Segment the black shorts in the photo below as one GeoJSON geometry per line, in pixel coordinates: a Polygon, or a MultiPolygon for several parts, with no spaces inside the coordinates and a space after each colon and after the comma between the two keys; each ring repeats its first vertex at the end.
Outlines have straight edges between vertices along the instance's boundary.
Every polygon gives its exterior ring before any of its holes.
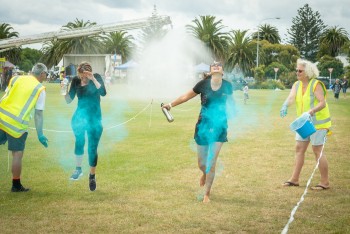
{"type": "Polygon", "coordinates": [[[211,126],[207,124],[203,124],[203,122],[199,121],[196,125],[194,137],[195,140],[198,145],[208,145],[215,142],[227,142],[227,128],[223,126],[211,126]]]}
{"type": "Polygon", "coordinates": [[[10,135],[4,131],[0,129],[0,145],[6,143],[7,140],[8,142],[8,150],[11,151],[24,151],[25,147],[25,143],[27,138],[28,133],[26,132],[20,137],[19,138],[15,138],[10,135]]]}

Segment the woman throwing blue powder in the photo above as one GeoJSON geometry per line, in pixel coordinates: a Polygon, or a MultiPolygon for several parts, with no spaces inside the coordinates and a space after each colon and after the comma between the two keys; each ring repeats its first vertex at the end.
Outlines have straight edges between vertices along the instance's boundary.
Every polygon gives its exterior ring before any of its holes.
{"type": "Polygon", "coordinates": [[[100,96],[106,96],[106,90],[101,76],[97,73],[93,74],[91,65],[87,62],[82,62],[78,67],[78,76],[73,78],[68,92],[65,97],[67,104],[71,103],[73,99],[77,96],[78,100],[77,108],[71,120],[71,124],[75,137],[75,145],[76,169],[70,178],[72,180],[78,180],[83,175],[81,166],[84,152],[85,138],[85,132],[87,133],[88,141],[88,153],[90,169],[89,182],[89,187],[90,191],[96,191],[96,184],[95,173],[98,156],[97,150],[99,142],[103,129],[101,121],[102,117],[101,115],[100,96]]]}
{"type": "Polygon", "coordinates": [[[232,96],[233,89],[231,83],[223,79],[223,67],[221,63],[215,62],[210,67],[210,75],[206,77],[195,85],[193,89],[182,95],[168,104],[162,106],[162,108],[167,108],[168,110],[189,100],[200,94],[201,96],[201,109],[198,120],[196,124],[194,138],[197,144],[198,166],[202,173],[200,180],[200,186],[205,186],[205,193],[203,198],[203,202],[206,203],[210,201],[209,196],[214,179],[216,162],[222,146],[224,142],[227,142],[227,130],[228,126],[227,122],[228,114],[226,107],[226,103],[230,104],[229,109],[234,110],[234,104],[232,96]]]}

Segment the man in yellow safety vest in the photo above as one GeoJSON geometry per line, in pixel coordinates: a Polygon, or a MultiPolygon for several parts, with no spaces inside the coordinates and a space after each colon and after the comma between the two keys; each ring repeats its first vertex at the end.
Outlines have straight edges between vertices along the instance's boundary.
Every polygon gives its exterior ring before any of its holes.
{"type": "Polygon", "coordinates": [[[48,147],[48,139],[43,134],[43,113],[46,95],[45,88],[42,83],[47,77],[48,71],[46,66],[42,63],[38,63],[33,66],[32,75],[19,76],[15,76],[11,79],[3,97],[0,99],[0,144],[5,144],[8,140],[8,150],[12,152],[13,159],[12,162],[12,172],[13,178],[11,192],[26,192],[30,190],[22,186],[20,179],[22,166],[22,159],[28,132],[29,121],[31,117],[31,111],[35,108],[35,113],[34,117],[37,134],[39,141],[46,147],[48,147]]]}

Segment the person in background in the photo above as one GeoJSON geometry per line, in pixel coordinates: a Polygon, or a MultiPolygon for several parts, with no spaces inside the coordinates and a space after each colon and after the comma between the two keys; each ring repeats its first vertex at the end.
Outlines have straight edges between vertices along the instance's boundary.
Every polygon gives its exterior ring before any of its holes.
{"type": "Polygon", "coordinates": [[[234,108],[232,95],[233,91],[232,84],[229,82],[223,79],[223,68],[222,64],[218,62],[214,62],[210,67],[210,74],[196,84],[193,88],[170,103],[162,106],[162,108],[170,109],[183,103],[193,98],[199,94],[201,95],[201,109],[195,129],[194,138],[197,144],[198,166],[202,173],[200,180],[200,186],[205,186],[205,193],[203,198],[203,202],[206,203],[210,201],[209,198],[215,175],[216,162],[222,146],[224,142],[227,142],[227,127],[228,129],[227,119],[229,114],[226,109],[226,103],[232,104],[230,108],[234,108]]]}
{"type": "Polygon", "coordinates": [[[346,76],[344,76],[341,84],[342,85],[342,89],[344,97],[345,98],[346,98],[346,94],[348,86],[348,80],[346,76]]]}
{"type": "Polygon", "coordinates": [[[320,182],[315,186],[310,188],[314,190],[324,190],[329,188],[328,163],[326,156],[323,150],[327,134],[330,130],[331,126],[331,118],[326,98],[327,90],[323,83],[317,80],[319,72],[315,64],[303,59],[298,59],[297,62],[296,74],[298,80],[293,85],[289,95],[283,104],[280,113],[281,117],[285,117],[287,114],[287,109],[292,103],[296,102],[297,117],[301,116],[304,112],[308,112],[316,129],[315,133],[305,139],[304,139],[296,132],[295,162],[292,176],[282,186],[299,186],[299,177],[304,163],[305,153],[311,141],[312,149],[317,162],[319,159],[319,169],[321,176],[320,182]]]}
{"type": "Polygon", "coordinates": [[[249,98],[248,91],[249,91],[248,84],[246,83],[243,89],[244,97],[244,104],[246,104],[246,102],[249,98]]]}
{"type": "Polygon", "coordinates": [[[88,153],[90,169],[89,180],[89,187],[90,191],[96,191],[96,180],[95,175],[98,157],[97,149],[103,129],[101,121],[102,121],[102,117],[100,103],[100,97],[106,95],[106,90],[101,76],[95,72],[95,75],[89,62],[81,62],[77,69],[78,75],[73,78],[68,92],[64,97],[68,105],[77,96],[78,100],[78,105],[76,110],[73,115],[71,122],[72,127],[75,137],[75,144],[76,168],[70,179],[73,180],[78,180],[83,175],[82,168],[82,163],[84,151],[85,139],[85,133],[87,133],[88,141],[88,153]]]}
{"type": "Polygon", "coordinates": [[[109,88],[111,84],[111,80],[112,78],[109,72],[107,71],[106,70],[105,77],[105,84],[106,88],[109,88]]]}
{"type": "Polygon", "coordinates": [[[35,109],[34,119],[38,138],[41,144],[48,148],[48,139],[43,134],[43,112],[45,104],[45,99],[46,95],[45,88],[42,83],[47,77],[47,67],[41,63],[36,63],[32,69],[31,75],[17,76],[13,77],[9,82],[9,86],[5,91],[4,95],[0,101],[0,144],[5,144],[8,140],[8,150],[12,152],[13,159],[12,162],[12,175],[13,175],[11,192],[28,192],[30,189],[23,186],[21,182],[22,160],[28,133],[28,127],[31,116],[31,111],[35,109]]]}
{"type": "Polygon", "coordinates": [[[62,95],[66,95],[69,83],[69,81],[67,77],[66,78],[66,74],[65,71],[61,71],[63,79],[62,80],[60,84],[61,88],[60,92],[61,94],[62,95]]]}
{"type": "Polygon", "coordinates": [[[334,93],[334,97],[336,101],[339,100],[339,94],[341,90],[342,86],[341,86],[339,78],[338,80],[337,78],[334,84],[333,83],[332,89],[334,93]]]}

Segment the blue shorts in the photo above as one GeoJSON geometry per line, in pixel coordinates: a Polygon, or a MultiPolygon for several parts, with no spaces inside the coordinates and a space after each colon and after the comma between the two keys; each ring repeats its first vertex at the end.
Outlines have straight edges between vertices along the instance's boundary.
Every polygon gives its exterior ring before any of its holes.
{"type": "Polygon", "coordinates": [[[5,144],[8,140],[8,150],[11,151],[24,151],[25,147],[25,143],[27,138],[28,133],[26,132],[20,137],[19,138],[15,138],[4,131],[0,129],[0,145],[5,144]]]}

